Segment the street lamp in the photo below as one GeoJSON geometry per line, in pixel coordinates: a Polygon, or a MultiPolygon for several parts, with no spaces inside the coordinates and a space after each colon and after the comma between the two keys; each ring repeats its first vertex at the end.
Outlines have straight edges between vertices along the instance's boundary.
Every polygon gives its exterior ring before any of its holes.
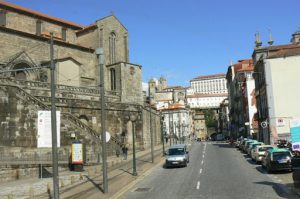
{"type": "Polygon", "coordinates": [[[176,131],[176,127],[177,125],[175,120],[174,125],[175,129],[174,127],[174,133],[176,140],[176,145],[177,143],[177,139],[178,141],[176,131]]]}
{"type": "Polygon", "coordinates": [[[135,137],[136,131],[135,133],[136,122],[138,118],[138,113],[136,112],[130,112],[129,118],[132,123],[132,140],[133,144],[132,142],[133,148],[133,170],[132,174],[133,176],[137,176],[138,175],[136,169],[136,152],[135,143],[135,139],[136,135],[135,137]]]}
{"type": "MultiPolygon", "coordinates": [[[[181,144],[181,134],[180,136],[181,130],[180,128],[181,126],[179,122],[176,126],[178,128],[178,132],[179,136],[178,135],[179,139],[179,143],[181,144]]],[[[175,127],[175,129],[176,129],[176,128],[175,127]]]]}
{"type": "Polygon", "coordinates": [[[132,175],[135,176],[137,176],[136,167],[136,161],[135,146],[135,123],[137,118],[136,115],[132,115],[134,114],[130,115],[130,119],[132,123],[132,134],[133,150],[133,171],[132,175]]]}
{"type": "Polygon", "coordinates": [[[160,116],[161,116],[160,122],[161,128],[161,138],[163,149],[163,157],[165,154],[164,139],[164,115],[163,117],[162,112],[160,116]]]}

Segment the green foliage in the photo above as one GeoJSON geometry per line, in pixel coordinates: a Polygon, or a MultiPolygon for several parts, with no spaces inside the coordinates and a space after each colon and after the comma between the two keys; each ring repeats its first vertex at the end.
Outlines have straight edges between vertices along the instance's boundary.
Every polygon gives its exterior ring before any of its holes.
{"type": "Polygon", "coordinates": [[[208,128],[213,127],[217,127],[217,122],[215,118],[215,114],[213,110],[205,110],[203,111],[205,116],[205,121],[206,125],[208,128]]]}

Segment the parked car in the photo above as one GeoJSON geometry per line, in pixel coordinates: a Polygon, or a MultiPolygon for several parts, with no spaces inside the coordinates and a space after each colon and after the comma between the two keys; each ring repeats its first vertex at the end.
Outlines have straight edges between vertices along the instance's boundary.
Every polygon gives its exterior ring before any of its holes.
{"type": "Polygon", "coordinates": [[[259,142],[255,140],[248,140],[247,142],[246,140],[243,150],[244,154],[245,152],[246,154],[249,147],[250,144],[255,142],[259,142]]]}
{"type": "Polygon", "coordinates": [[[187,145],[183,144],[176,144],[171,146],[166,154],[166,158],[165,165],[166,167],[170,167],[185,166],[186,168],[188,161],[189,163],[189,153],[187,147],[187,145]]]}
{"type": "Polygon", "coordinates": [[[265,144],[262,142],[254,142],[250,144],[247,151],[247,153],[251,158],[251,155],[252,151],[257,147],[255,146],[259,146],[265,144]]]}
{"type": "Polygon", "coordinates": [[[293,172],[292,177],[294,182],[294,186],[298,188],[300,188],[300,157],[297,153],[297,156],[294,156],[292,159],[292,164],[293,172]]]}
{"type": "Polygon", "coordinates": [[[240,142],[239,146],[239,150],[241,150],[242,151],[246,141],[248,141],[248,139],[247,138],[243,138],[240,142]]]}
{"type": "Polygon", "coordinates": [[[238,148],[239,148],[239,146],[241,142],[241,140],[237,140],[234,144],[235,147],[238,148]]]}
{"type": "Polygon", "coordinates": [[[259,145],[261,146],[256,146],[253,150],[251,154],[251,156],[252,160],[256,162],[256,163],[260,163],[261,162],[263,157],[265,156],[265,152],[270,149],[273,149],[273,146],[269,145],[259,145]]]}
{"type": "Polygon", "coordinates": [[[272,148],[274,149],[270,149],[265,152],[266,153],[264,158],[262,158],[262,167],[265,168],[266,168],[267,172],[270,173],[274,171],[278,171],[285,170],[292,171],[292,165],[291,163],[292,155],[290,151],[286,149],[280,148],[272,148]]]}

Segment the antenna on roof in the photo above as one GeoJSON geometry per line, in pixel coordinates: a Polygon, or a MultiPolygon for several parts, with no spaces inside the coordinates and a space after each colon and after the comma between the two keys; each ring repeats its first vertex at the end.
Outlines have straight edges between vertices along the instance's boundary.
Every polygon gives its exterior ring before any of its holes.
{"type": "Polygon", "coordinates": [[[114,16],[115,16],[115,15],[114,11],[110,11],[111,15],[114,16]]]}
{"type": "Polygon", "coordinates": [[[272,33],[270,29],[269,30],[269,39],[268,43],[270,46],[273,45],[274,42],[272,37],[272,33]]]}
{"type": "Polygon", "coordinates": [[[261,41],[259,32],[257,31],[255,34],[255,42],[256,48],[258,48],[262,46],[262,42],[261,41]]]}

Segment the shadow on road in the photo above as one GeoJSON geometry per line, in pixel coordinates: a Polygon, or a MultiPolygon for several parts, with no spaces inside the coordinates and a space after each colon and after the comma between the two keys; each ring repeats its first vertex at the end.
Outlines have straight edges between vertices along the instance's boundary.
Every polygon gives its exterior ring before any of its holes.
{"type": "Polygon", "coordinates": [[[250,164],[255,165],[257,165],[256,162],[254,162],[251,158],[247,158],[247,162],[250,164]]]}
{"type": "Polygon", "coordinates": [[[87,180],[92,183],[95,187],[95,188],[99,189],[103,194],[104,192],[104,191],[102,187],[101,188],[102,183],[96,183],[95,180],[94,180],[91,178],[87,176],[86,175],[87,180]]]}
{"type": "Polygon", "coordinates": [[[223,148],[235,148],[235,147],[227,143],[215,143],[212,145],[217,146],[223,148]]]}
{"type": "Polygon", "coordinates": [[[255,182],[255,184],[259,184],[263,185],[272,186],[272,187],[278,196],[284,198],[290,198],[288,193],[284,190],[284,185],[279,183],[266,181],[261,181],[263,182],[255,182]]]}
{"type": "Polygon", "coordinates": [[[261,165],[258,165],[255,169],[259,172],[263,174],[266,174],[267,173],[265,169],[263,169],[261,165]]]}
{"type": "MultiPolygon", "coordinates": [[[[129,170],[122,169],[118,169],[120,170],[131,175],[134,173],[130,172],[129,171],[129,170]]],[[[132,169],[131,167],[130,170],[132,169]]]]}

